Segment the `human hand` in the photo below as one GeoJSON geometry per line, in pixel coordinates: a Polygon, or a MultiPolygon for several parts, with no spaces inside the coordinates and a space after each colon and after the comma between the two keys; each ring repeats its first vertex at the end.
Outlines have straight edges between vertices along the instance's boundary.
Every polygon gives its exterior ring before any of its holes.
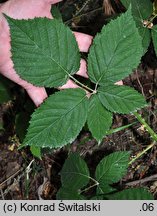
{"type": "MultiPolygon", "coordinates": [[[[14,69],[13,63],[11,59],[11,54],[10,49],[11,47],[10,42],[10,38],[9,27],[7,22],[2,13],[4,13],[13,18],[18,19],[25,19],[37,17],[42,17],[53,18],[50,12],[51,4],[54,4],[62,0],[10,0],[5,3],[0,4],[0,72],[5,76],[11,80],[25,88],[30,97],[34,102],[36,106],[40,105],[47,96],[45,89],[40,87],[37,87],[21,79],[14,69]]],[[[88,35],[74,32],[80,51],[87,52],[92,41],[92,37],[88,35]]],[[[77,74],[88,78],[86,71],[86,63],[82,58],[80,65],[80,69],[77,74]]],[[[79,87],[70,80],[61,88],[74,88],[79,87]]]]}

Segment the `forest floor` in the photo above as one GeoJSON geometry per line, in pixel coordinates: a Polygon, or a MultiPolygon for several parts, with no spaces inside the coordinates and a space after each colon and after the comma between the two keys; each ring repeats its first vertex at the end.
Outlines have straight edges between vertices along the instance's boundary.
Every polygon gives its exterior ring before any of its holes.
{"type": "MultiPolygon", "coordinates": [[[[59,173],[68,154],[69,150],[73,152],[79,152],[86,161],[92,173],[99,161],[106,155],[113,152],[126,150],[131,152],[132,158],[152,143],[152,139],[148,133],[137,121],[134,115],[122,115],[116,114],[114,117],[112,128],[116,128],[133,123],[130,127],[105,137],[99,147],[96,141],[91,135],[85,127],[77,139],[71,145],[58,150],[44,151],[42,160],[34,158],[31,154],[29,148],[18,149],[22,139],[19,134],[21,126],[17,126],[18,118],[19,114],[29,112],[34,108],[24,90],[13,83],[12,90],[14,95],[12,100],[6,103],[0,105],[0,199],[55,199],[57,192],[61,185],[59,173]],[[26,100],[30,106],[29,110],[25,108],[26,100]]],[[[144,95],[149,105],[140,111],[143,117],[152,129],[157,133],[157,62],[152,45],[150,44],[149,50],[144,56],[140,65],[130,76],[123,80],[124,84],[133,87],[144,95]]],[[[104,12],[101,0],[89,1],[84,1],[66,0],[59,7],[62,14],[64,22],[74,30],[94,35],[101,30],[102,26],[106,23],[109,18],[104,12]],[[86,5],[84,2],[88,2],[86,5]]],[[[144,186],[154,194],[155,200],[157,197],[157,149],[155,144],[149,151],[137,160],[129,167],[127,175],[116,185],[120,189],[134,187],[144,186]]],[[[115,10],[120,11],[122,7],[116,6],[115,10]]],[[[24,128],[28,125],[23,120],[24,128]]]]}

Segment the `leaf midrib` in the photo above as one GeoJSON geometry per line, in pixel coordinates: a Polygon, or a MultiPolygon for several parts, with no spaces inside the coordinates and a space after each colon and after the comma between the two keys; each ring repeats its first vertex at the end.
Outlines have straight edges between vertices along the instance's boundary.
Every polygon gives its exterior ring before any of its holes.
{"type": "Polygon", "coordinates": [[[79,106],[80,103],[84,100],[86,96],[84,96],[79,102],[79,103],[72,108],[66,113],[62,114],[60,118],[56,119],[54,123],[53,121],[53,124],[51,124],[47,127],[46,127],[39,133],[34,136],[30,139],[29,138],[29,143],[37,137],[41,135],[39,134],[41,134],[46,130],[47,130],[51,127],[58,121],[62,120],[63,116],[64,118],[66,114],[67,116],[69,112],[70,113],[73,109],[74,111],[75,107],[79,106]]]}
{"type": "MultiPolygon", "coordinates": [[[[117,98],[119,101],[119,99],[123,100],[128,101],[130,102],[130,98],[127,98],[131,96],[128,94],[124,96],[122,94],[122,97],[117,94],[113,94],[112,92],[112,94],[108,92],[104,92],[100,90],[99,91],[103,96],[104,94],[105,99],[107,97],[105,96],[114,97],[112,98],[117,98]]],[[[134,102],[136,102],[135,100],[134,102]]],[[[125,90],[125,89],[124,88],[124,90],[125,90]]],[[[127,90],[127,89],[126,88],[126,90],[127,90]]],[[[129,89],[128,90],[129,92],[129,89]]],[[[121,92],[120,91],[120,93],[121,93],[121,92]]]]}
{"type": "Polygon", "coordinates": [[[120,158],[111,165],[99,178],[98,181],[98,183],[100,179],[103,178],[104,175],[117,163],[124,158],[125,158],[126,155],[124,155],[124,156],[120,158]]]}
{"type": "MultiPolygon", "coordinates": [[[[108,73],[109,67],[114,57],[120,43],[121,43],[122,39],[122,37],[120,37],[119,41],[118,41],[113,53],[113,54],[109,62],[106,66],[108,66],[106,68],[102,73],[102,74],[96,84],[96,86],[98,86],[100,82],[103,78],[105,75],[106,74],[108,73]]],[[[121,36],[122,34],[122,30],[123,32],[124,26],[121,31],[121,36]]],[[[104,34],[107,32],[102,33],[104,34]]],[[[98,39],[101,40],[101,38],[98,39]]]]}

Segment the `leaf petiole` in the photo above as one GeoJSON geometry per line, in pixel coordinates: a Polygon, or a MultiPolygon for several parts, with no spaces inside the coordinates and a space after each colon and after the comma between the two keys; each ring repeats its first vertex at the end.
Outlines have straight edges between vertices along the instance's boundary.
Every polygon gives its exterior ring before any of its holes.
{"type": "Polygon", "coordinates": [[[153,142],[149,145],[142,151],[137,154],[135,158],[134,158],[129,162],[129,166],[130,165],[134,162],[149,150],[155,146],[157,142],[157,135],[150,127],[142,117],[139,113],[135,112],[133,113],[137,119],[144,127],[149,133],[151,136],[153,140],[153,142]]]}
{"type": "Polygon", "coordinates": [[[92,89],[80,82],[71,75],[69,75],[70,80],[71,79],[77,84],[85,90],[89,91],[89,93],[95,94],[96,92],[96,91],[92,89]]]}
{"type": "Polygon", "coordinates": [[[143,119],[141,115],[136,112],[133,113],[137,119],[144,127],[149,133],[151,136],[153,140],[157,142],[157,135],[146,122],[145,119],[143,119]]]}

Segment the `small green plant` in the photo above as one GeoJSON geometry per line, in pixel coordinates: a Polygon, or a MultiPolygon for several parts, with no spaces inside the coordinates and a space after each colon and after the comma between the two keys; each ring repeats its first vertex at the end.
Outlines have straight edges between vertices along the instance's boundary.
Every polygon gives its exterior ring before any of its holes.
{"type": "Polygon", "coordinates": [[[106,134],[111,126],[113,113],[120,113],[125,114],[132,113],[141,108],[147,105],[143,96],[133,89],[126,86],[119,86],[114,84],[131,73],[133,69],[137,67],[143,54],[142,41],[137,29],[130,8],[128,11],[115,20],[111,21],[108,25],[103,27],[101,33],[96,36],[90,49],[88,57],[88,72],[91,83],[96,84],[94,88],[89,87],[77,80],[74,75],[78,71],[80,64],[80,55],[77,43],[71,30],[67,27],[59,20],[55,19],[51,20],[46,18],[38,18],[27,20],[16,20],[6,16],[10,26],[11,36],[11,49],[14,66],[18,74],[24,79],[37,86],[52,87],[56,88],[66,83],[68,79],[74,80],[81,88],[75,89],[70,89],[59,91],[52,95],[33,113],[26,137],[23,145],[27,145],[39,147],[43,147],[58,148],[72,142],[79,134],[86,121],[91,132],[94,138],[100,143],[103,138],[106,134]]]}
{"type": "Polygon", "coordinates": [[[153,196],[144,188],[124,189],[126,190],[119,191],[111,185],[121,180],[127,172],[128,165],[130,154],[131,153],[123,151],[124,152],[116,152],[109,155],[103,158],[99,163],[96,168],[94,177],[91,177],[89,170],[85,161],[76,153],[71,153],[65,162],[63,167],[60,173],[61,177],[62,186],[57,194],[57,199],[98,199],[127,200],[146,200],[153,199],[153,196]],[[93,187],[95,192],[94,192],[93,196],[87,194],[93,187]]]}

